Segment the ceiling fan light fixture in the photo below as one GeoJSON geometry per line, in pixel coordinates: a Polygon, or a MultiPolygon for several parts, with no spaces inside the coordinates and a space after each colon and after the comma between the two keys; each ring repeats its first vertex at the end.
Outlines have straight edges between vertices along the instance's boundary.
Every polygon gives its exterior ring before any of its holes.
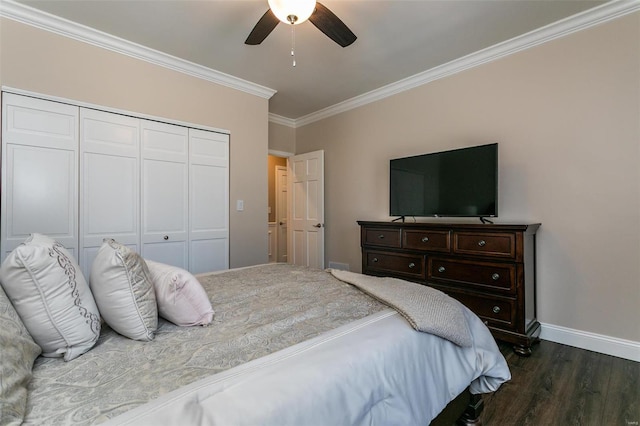
{"type": "Polygon", "coordinates": [[[268,0],[269,7],[277,18],[284,23],[297,25],[304,22],[309,19],[309,18],[314,11],[316,6],[316,0],[268,0]]]}

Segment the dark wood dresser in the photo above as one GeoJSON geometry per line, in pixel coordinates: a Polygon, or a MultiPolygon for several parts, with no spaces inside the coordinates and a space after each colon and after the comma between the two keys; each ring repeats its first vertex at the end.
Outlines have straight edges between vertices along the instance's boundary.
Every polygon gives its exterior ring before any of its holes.
{"type": "Polygon", "coordinates": [[[374,222],[358,221],[361,228],[362,270],[364,274],[402,278],[431,286],[448,294],[466,305],[484,321],[496,339],[512,343],[517,354],[527,356],[531,354],[531,346],[537,340],[541,327],[536,318],[535,233],[541,224],[499,224],[374,222]]]}

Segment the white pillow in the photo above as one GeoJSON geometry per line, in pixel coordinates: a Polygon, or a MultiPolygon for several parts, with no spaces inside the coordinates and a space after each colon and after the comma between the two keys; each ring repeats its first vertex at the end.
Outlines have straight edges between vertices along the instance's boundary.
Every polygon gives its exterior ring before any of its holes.
{"type": "Polygon", "coordinates": [[[187,271],[177,267],[148,260],[145,260],[149,269],[152,282],[155,290],[159,315],[164,318],[179,326],[208,325],[213,320],[214,312],[207,294],[197,279],[187,271]]]}
{"type": "Polygon", "coordinates": [[[90,286],[101,314],[106,323],[114,330],[122,335],[135,340],[148,341],[153,340],[157,326],[158,317],[155,293],[149,275],[148,269],[144,261],[138,254],[127,247],[111,239],[105,239],[97,253],[92,265],[90,277],[90,286]]]}
{"type": "Polygon", "coordinates": [[[49,237],[39,234],[32,234],[25,242],[12,251],[0,268],[0,282],[25,326],[35,341],[42,349],[43,357],[64,357],[64,361],[70,361],[92,348],[100,336],[100,315],[93,297],[76,261],[64,247],[49,237]]]}

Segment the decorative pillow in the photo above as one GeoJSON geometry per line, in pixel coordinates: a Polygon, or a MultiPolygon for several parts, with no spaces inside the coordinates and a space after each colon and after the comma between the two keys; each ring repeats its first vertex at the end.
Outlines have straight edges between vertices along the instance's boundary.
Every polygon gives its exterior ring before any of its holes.
{"type": "Polygon", "coordinates": [[[0,424],[4,425],[11,424],[21,425],[25,414],[27,397],[27,385],[31,379],[33,362],[41,352],[41,348],[34,342],[1,286],[0,287],[0,346],[1,350],[0,359],[0,399],[2,406],[0,410],[0,424]]]}
{"type": "Polygon", "coordinates": [[[92,348],[100,335],[100,315],[93,297],[76,261],[64,247],[49,237],[39,234],[32,234],[7,257],[0,268],[0,281],[6,293],[34,341],[42,348],[43,356],[50,357],[64,357],[64,361],[70,361],[92,348]]]}
{"type": "Polygon", "coordinates": [[[158,314],[155,294],[146,263],[138,254],[127,247],[111,239],[105,239],[97,253],[92,265],[90,277],[90,287],[102,316],[106,323],[117,332],[129,338],[144,341],[153,340],[157,326],[158,314]]]}
{"type": "Polygon", "coordinates": [[[173,266],[147,260],[146,261],[155,291],[158,307],[158,312],[160,316],[179,326],[208,325],[213,320],[214,312],[207,294],[197,279],[186,270],[173,266]]]}

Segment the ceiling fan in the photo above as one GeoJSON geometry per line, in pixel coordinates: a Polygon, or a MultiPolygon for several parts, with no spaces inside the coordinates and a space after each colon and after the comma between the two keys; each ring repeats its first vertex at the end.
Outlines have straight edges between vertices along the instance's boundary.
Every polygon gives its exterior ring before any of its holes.
{"type": "Polygon", "coordinates": [[[270,7],[257,23],[247,38],[244,44],[253,45],[258,45],[272,32],[279,22],[283,22],[291,25],[297,25],[308,20],[326,35],[342,47],[346,47],[352,44],[357,38],[353,32],[332,12],[326,7],[320,3],[313,0],[268,0],[269,6],[270,7]]]}

